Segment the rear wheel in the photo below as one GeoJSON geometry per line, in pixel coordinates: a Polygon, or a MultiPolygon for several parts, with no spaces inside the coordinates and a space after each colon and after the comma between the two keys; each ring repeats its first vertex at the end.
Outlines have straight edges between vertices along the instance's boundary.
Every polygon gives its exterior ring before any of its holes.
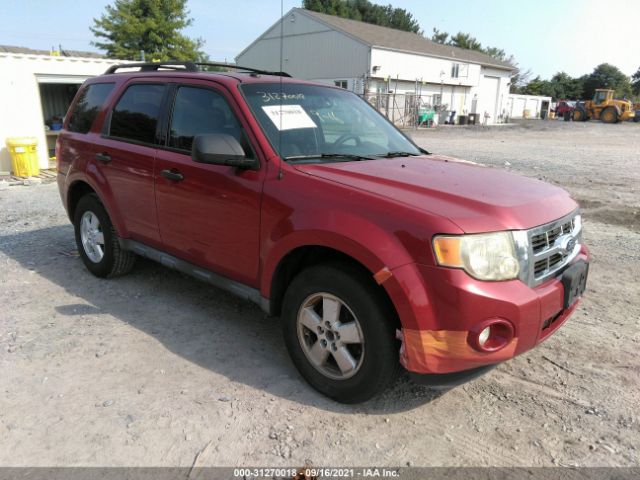
{"type": "Polygon", "coordinates": [[[121,248],[115,230],[103,205],[95,194],[88,194],[80,199],[74,213],[74,223],[76,244],[81,257],[87,269],[97,277],[112,277],[124,274],[130,271],[135,261],[135,254],[121,248]]]}
{"type": "Polygon", "coordinates": [[[289,286],[284,299],[282,316],[284,339],[291,358],[302,376],[318,391],[337,401],[345,403],[359,403],[367,400],[389,387],[395,380],[399,370],[398,350],[395,338],[394,314],[366,275],[357,269],[334,265],[324,265],[309,268],[298,275],[289,286]]]}
{"type": "Polygon", "coordinates": [[[617,123],[618,121],[618,114],[617,110],[613,107],[606,107],[601,113],[600,118],[603,123],[617,123]]]}
{"type": "Polygon", "coordinates": [[[574,109],[572,113],[572,117],[574,121],[585,121],[588,119],[586,110],[582,107],[578,107],[574,109]]]}

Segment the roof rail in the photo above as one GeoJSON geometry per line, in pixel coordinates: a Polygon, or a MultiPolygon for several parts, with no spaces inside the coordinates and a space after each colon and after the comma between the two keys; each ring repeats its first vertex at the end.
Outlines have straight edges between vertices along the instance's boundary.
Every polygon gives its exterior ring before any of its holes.
{"type": "Polygon", "coordinates": [[[246,71],[252,73],[267,75],[279,76],[288,77],[292,76],[285,72],[274,71],[270,71],[248,67],[241,66],[233,64],[220,63],[212,62],[196,62],[195,65],[200,66],[210,66],[226,68],[233,68],[233,69],[246,71]]]}
{"type": "Polygon", "coordinates": [[[120,64],[109,67],[104,74],[112,74],[121,69],[138,68],[140,72],[149,72],[158,71],[162,69],[166,69],[179,71],[198,72],[202,71],[201,66],[209,67],[230,68],[249,72],[253,74],[258,74],[289,77],[291,76],[285,72],[277,72],[251,68],[232,64],[209,62],[175,61],[165,61],[161,62],[148,62],[120,64]]]}

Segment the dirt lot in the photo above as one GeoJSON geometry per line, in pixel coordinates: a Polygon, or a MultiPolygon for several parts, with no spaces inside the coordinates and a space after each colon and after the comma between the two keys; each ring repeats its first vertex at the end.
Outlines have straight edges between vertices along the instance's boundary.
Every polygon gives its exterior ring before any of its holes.
{"type": "Polygon", "coordinates": [[[417,132],[416,141],[428,149],[541,178],[565,186],[584,206],[585,237],[593,255],[588,294],[576,315],[558,332],[537,349],[503,365],[482,378],[441,395],[402,379],[396,389],[362,406],[341,406],[318,395],[300,379],[286,355],[277,321],[267,319],[256,307],[180,274],[142,260],[131,275],[107,282],[90,276],[76,256],[72,230],[59,201],[56,185],[16,186],[0,191],[0,366],[0,466],[102,465],[191,466],[198,454],[198,465],[314,465],[591,466],[640,465],[640,332],[640,125],[615,125],[533,122],[521,126],[471,130],[459,128],[417,132]]]}

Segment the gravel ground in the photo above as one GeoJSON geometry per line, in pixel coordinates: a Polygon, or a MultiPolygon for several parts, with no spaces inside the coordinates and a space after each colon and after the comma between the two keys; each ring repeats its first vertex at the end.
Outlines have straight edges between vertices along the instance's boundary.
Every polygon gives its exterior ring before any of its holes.
{"type": "Polygon", "coordinates": [[[584,206],[585,237],[593,255],[587,296],[576,314],[562,329],[538,348],[498,367],[486,376],[443,394],[413,385],[403,378],[394,390],[361,406],[343,406],[321,397],[300,379],[286,355],[277,321],[266,318],[256,307],[190,278],[143,260],[130,275],[114,280],[97,280],[85,270],[75,251],[72,230],[59,201],[56,185],[15,186],[0,191],[0,368],[0,466],[191,466],[196,458],[198,465],[275,465],[486,466],[639,466],[640,430],[639,288],[640,264],[640,125],[610,125],[536,121],[513,127],[439,129],[412,133],[419,144],[434,152],[460,157],[551,181],[567,188],[584,206]]]}

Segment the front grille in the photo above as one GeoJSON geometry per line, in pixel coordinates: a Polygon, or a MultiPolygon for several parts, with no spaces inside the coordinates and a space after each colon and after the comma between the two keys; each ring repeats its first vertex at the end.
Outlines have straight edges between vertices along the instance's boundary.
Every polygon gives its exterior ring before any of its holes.
{"type": "Polygon", "coordinates": [[[548,248],[553,245],[557,238],[573,231],[574,225],[574,219],[573,219],[556,227],[533,236],[532,235],[531,241],[533,252],[537,253],[548,248]]]}
{"type": "Polygon", "coordinates": [[[540,260],[536,261],[534,265],[534,276],[538,277],[542,276],[545,272],[552,270],[555,266],[562,262],[566,255],[561,253],[557,253],[550,256],[540,260]]]}
{"type": "Polygon", "coordinates": [[[529,260],[521,271],[521,278],[533,287],[559,273],[573,260],[580,250],[581,232],[581,219],[576,211],[569,216],[539,227],[534,228],[526,232],[528,239],[528,251],[526,255],[529,260]],[[568,252],[567,248],[571,239],[575,239],[575,246],[568,252]]]}

